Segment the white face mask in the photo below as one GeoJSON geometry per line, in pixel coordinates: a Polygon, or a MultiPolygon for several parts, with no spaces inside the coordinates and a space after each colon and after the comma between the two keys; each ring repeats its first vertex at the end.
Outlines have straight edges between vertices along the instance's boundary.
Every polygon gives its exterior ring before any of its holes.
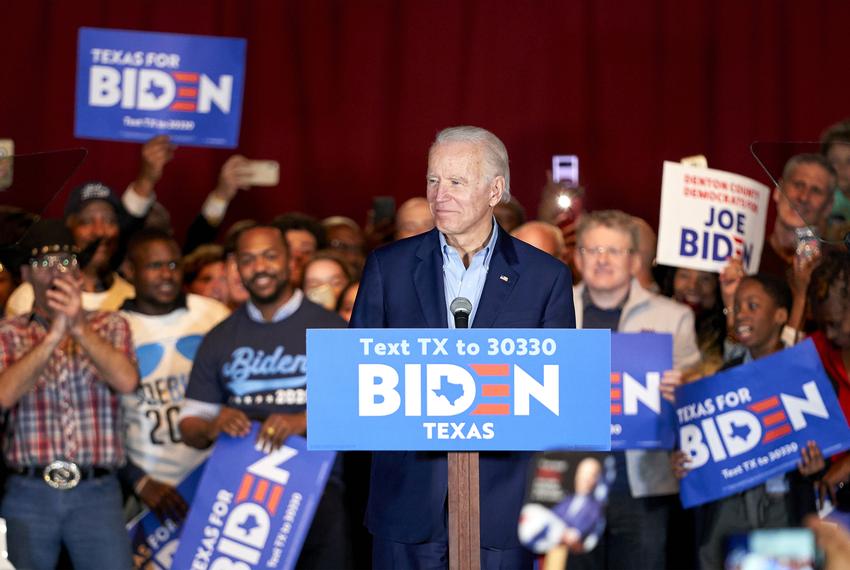
{"type": "Polygon", "coordinates": [[[328,284],[323,284],[316,287],[305,289],[305,293],[308,299],[313,302],[322,306],[327,309],[332,311],[335,310],[337,298],[332,286],[328,284]]]}

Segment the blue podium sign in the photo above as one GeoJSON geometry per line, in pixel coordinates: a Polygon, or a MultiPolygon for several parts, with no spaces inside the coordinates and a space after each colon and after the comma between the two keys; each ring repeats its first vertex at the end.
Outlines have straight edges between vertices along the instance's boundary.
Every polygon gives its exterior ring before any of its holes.
{"type": "Polygon", "coordinates": [[[440,450],[451,451],[579,449],[584,450],[608,450],[610,446],[610,331],[604,330],[531,329],[352,329],[344,330],[310,329],[307,334],[308,368],[308,445],[310,449],[361,450],[440,450]]]}
{"type": "Polygon", "coordinates": [[[676,424],[673,404],[661,397],[659,388],[661,377],[665,371],[672,368],[672,338],[671,334],[649,333],[614,333],[611,339],[611,450],[638,449],[672,449],[674,445],[676,424]]]}
{"type": "Polygon", "coordinates": [[[690,472],[682,479],[680,489],[682,504],[687,508],[747,490],[776,476],[795,469],[808,440],[816,440],[825,458],[850,448],[850,430],[812,341],[808,340],[796,346],[681,387],[677,392],[676,410],[681,448],[690,458],[690,472]]]}
{"type": "Polygon", "coordinates": [[[79,30],[76,93],[75,137],[145,142],[157,134],[167,134],[176,144],[233,148],[238,144],[243,91],[246,45],[245,39],[89,28],[79,30]]]}
{"type": "Polygon", "coordinates": [[[242,439],[221,435],[208,461],[185,523],[173,561],[172,568],[200,570],[222,568],[238,568],[244,570],[267,568],[290,569],[294,567],[335,459],[335,452],[307,452],[305,439],[297,436],[290,436],[281,448],[268,454],[256,450],[255,445],[259,424],[254,422],[250,433],[242,439]]]}

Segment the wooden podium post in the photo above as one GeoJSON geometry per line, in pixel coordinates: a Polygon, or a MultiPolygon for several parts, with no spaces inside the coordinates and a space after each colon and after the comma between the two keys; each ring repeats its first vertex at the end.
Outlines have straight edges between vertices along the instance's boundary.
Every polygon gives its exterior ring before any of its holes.
{"type": "Polygon", "coordinates": [[[448,502],[449,566],[450,570],[480,570],[480,564],[479,456],[478,452],[448,452],[448,502]]]}

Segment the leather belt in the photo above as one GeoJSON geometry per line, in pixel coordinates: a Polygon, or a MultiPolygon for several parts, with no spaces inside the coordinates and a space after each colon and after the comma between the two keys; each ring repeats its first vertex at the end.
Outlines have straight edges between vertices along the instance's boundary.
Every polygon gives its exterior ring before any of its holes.
{"type": "Polygon", "coordinates": [[[93,466],[87,466],[81,467],[72,462],[64,460],[57,460],[46,466],[36,466],[8,467],[9,471],[16,475],[43,479],[47,485],[57,489],[64,490],[73,488],[82,480],[92,479],[111,475],[115,473],[115,469],[93,466]]]}

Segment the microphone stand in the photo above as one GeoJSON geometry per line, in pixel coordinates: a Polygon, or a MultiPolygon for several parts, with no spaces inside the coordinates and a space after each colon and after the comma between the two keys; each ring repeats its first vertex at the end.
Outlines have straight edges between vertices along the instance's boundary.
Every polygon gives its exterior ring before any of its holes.
{"type": "MultiPolygon", "coordinates": [[[[480,570],[480,527],[479,456],[478,452],[448,452],[448,520],[449,542],[449,570],[480,570]]],[[[456,328],[468,328],[469,312],[457,310],[454,314],[456,328]]]]}

